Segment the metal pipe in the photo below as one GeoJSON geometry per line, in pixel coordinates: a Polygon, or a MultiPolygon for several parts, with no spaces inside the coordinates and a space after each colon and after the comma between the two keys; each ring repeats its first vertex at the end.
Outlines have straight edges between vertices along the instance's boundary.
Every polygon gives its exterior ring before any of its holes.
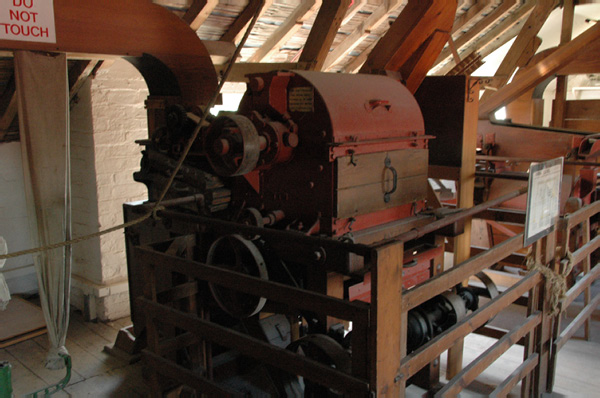
{"type": "MultiPolygon", "coordinates": [[[[477,155],[476,160],[490,161],[495,162],[502,162],[525,163],[530,163],[535,162],[539,163],[547,161],[552,159],[530,158],[509,157],[497,156],[481,155],[477,155]]],[[[564,163],[565,165],[588,166],[600,166],[600,162],[575,161],[571,161],[565,160],[564,163]]]]}
{"type": "MultiPolygon", "coordinates": [[[[160,206],[162,206],[166,208],[176,206],[188,204],[193,203],[204,203],[204,194],[195,194],[188,196],[179,198],[164,200],[160,202],[160,206]]],[[[156,202],[148,202],[141,205],[141,207],[145,209],[152,208],[156,205],[156,202]]]]}
{"type": "Polygon", "coordinates": [[[468,217],[472,216],[504,202],[517,197],[527,192],[528,188],[524,187],[520,189],[497,198],[480,204],[469,209],[466,209],[450,215],[426,225],[412,229],[412,230],[392,238],[383,240],[379,242],[374,246],[377,248],[395,242],[405,242],[416,239],[430,233],[468,217]]]}

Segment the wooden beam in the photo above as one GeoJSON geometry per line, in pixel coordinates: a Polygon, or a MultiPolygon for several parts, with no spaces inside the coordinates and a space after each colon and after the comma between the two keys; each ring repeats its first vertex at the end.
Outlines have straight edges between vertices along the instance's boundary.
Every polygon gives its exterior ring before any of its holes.
{"type": "MultiPolygon", "coordinates": [[[[565,111],[567,96],[567,76],[557,75],[555,98],[553,102],[552,113],[550,124],[553,127],[564,127],[565,121],[565,111]]],[[[563,6],[562,26],[561,31],[560,45],[563,45],[570,41],[572,36],[574,13],[574,0],[565,0],[563,6]]]]}
{"type": "Polygon", "coordinates": [[[4,140],[5,136],[9,133],[9,129],[13,122],[17,114],[17,98],[15,86],[14,72],[10,79],[9,79],[0,99],[0,111],[2,112],[0,120],[0,141],[4,140]]]}
{"type": "Polygon", "coordinates": [[[343,72],[348,73],[353,73],[358,71],[366,61],[369,55],[378,42],[374,40],[371,44],[343,68],[343,72]]]}
{"type": "Polygon", "coordinates": [[[184,15],[182,19],[189,24],[193,31],[197,31],[204,22],[207,19],[218,4],[220,0],[193,0],[193,1],[189,8],[184,15]]]}
{"type": "Polygon", "coordinates": [[[596,24],[571,41],[567,44],[559,48],[553,53],[535,65],[531,65],[528,69],[514,79],[512,82],[495,93],[486,101],[481,103],[479,114],[480,118],[487,118],[488,114],[505,105],[515,99],[528,90],[536,86],[547,78],[552,75],[563,66],[569,63],[576,54],[588,45],[600,39],[600,24],[596,24]]]}
{"type": "Polygon", "coordinates": [[[478,0],[475,4],[470,7],[466,12],[456,18],[453,25],[451,32],[453,34],[461,30],[468,24],[477,19],[481,17],[485,14],[491,12],[494,6],[498,6],[497,5],[502,2],[498,0],[478,0]]]}
{"type": "Polygon", "coordinates": [[[261,46],[257,49],[253,55],[248,58],[247,62],[260,62],[268,58],[274,53],[278,51],[281,46],[301,28],[303,22],[311,16],[321,5],[321,0],[307,0],[301,2],[295,10],[290,15],[261,46]]]}
{"type": "MultiPolygon", "coordinates": [[[[506,14],[519,6],[519,0],[506,0],[497,8],[478,22],[466,32],[460,36],[454,39],[455,44],[458,49],[460,49],[474,40],[485,30],[494,24],[506,15],[506,14]]],[[[433,65],[435,67],[444,61],[452,55],[450,49],[444,49],[433,65]]],[[[535,2],[530,0],[520,8],[527,7],[532,8],[535,2]]]]}
{"type": "Polygon", "coordinates": [[[243,11],[239,15],[234,22],[230,25],[228,29],[223,35],[220,40],[235,43],[239,42],[248,25],[258,9],[261,9],[259,16],[259,19],[272,4],[274,0],[250,0],[250,1],[243,11]]]}
{"type": "Polygon", "coordinates": [[[343,20],[342,21],[342,26],[348,23],[362,8],[366,3],[367,5],[368,0],[353,0],[349,8],[348,8],[343,20]]]}
{"type": "Polygon", "coordinates": [[[377,73],[384,70],[398,70],[425,41],[437,30],[449,32],[451,28],[448,24],[453,22],[456,9],[456,0],[428,0],[424,1],[410,0],[406,6],[384,36],[378,42],[361,69],[361,73],[377,73]]]}
{"type": "Polygon", "coordinates": [[[361,73],[380,73],[386,70],[400,73],[406,82],[413,76],[423,75],[423,70],[427,73],[435,60],[428,61],[432,53],[437,52],[440,45],[440,37],[450,32],[454,19],[457,4],[456,0],[429,0],[425,1],[409,0],[408,4],[402,11],[387,33],[378,42],[360,70],[361,73]],[[426,60],[415,61],[412,57],[417,53],[429,55],[426,60]]]}
{"type": "Polygon", "coordinates": [[[24,50],[71,53],[95,54],[95,58],[105,59],[106,54],[136,58],[148,54],[156,58],[170,70],[175,77],[181,93],[182,100],[185,104],[196,105],[206,104],[213,95],[217,85],[217,78],[208,53],[196,34],[180,19],[164,8],[145,0],[92,0],[88,1],[72,0],[54,0],[54,8],[57,43],[30,42],[9,40],[0,40],[0,48],[8,50],[20,49],[24,50]]]}
{"type": "MultiPolygon", "coordinates": [[[[469,55],[476,52],[483,58],[502,46],[516,36],[521,29],[520,25],[532,10],[534,3],[524,3],[526,4],[503,20],[480,38],[471,40],[467,45],[462,47],[463,54],[469,55]]],[[[436,75],[444,75],[455,66],[452,62],[448,62],[442,67],[436,70],[436,75]]],[[[437,63],[440,59],[438,57],[437,63]]],[[[446,51],[445,49],[442,53],[446,51]]]]}
{"type": "Polygon", "coordinates": [[[299,61],[309,63],[308,70],[321,70],[334,39],[350,4],[350,0],[329,0],[322,4],[312,27],[301,54],[299,61]]]}
{"type": "MultiPolygon", "coordinates": [[[[306,69],[308,64],[302,63],[235,63],[228,77],[227,81],[232,82],[248,82],[249,80],[245,75],[259,73],[265,73],[276,70],[283,70],[306,69]]],[[[227,65],[215,65],[218,76],[222,76],[227,65]]]]}
{"type": "Polygon", "coordinates": [[[91,76],[95,74],[98,69],[99,69],[103,62],[102,60],[92,60],[90,61],[75,61],[75,63],[69,70],[69,99],[72,100],[77,94],[83,85],[88,79],[91,76]]]}
{"type": "MultiPolygon", "coordinates": [[[[503,76],[500,85],[504,85],[513,74],[517,68],[518,62],[521,58],[524,51],[536,36],[548,17],[552,10],[556,7],[558,2],[555,0],[538,0],[538,2],[529,16],[511,47],[496,71],[495,76],[503,76]]],[[[490,90],[486,90],[480,99],[483,103],[494,92],[490,90]]]]}
{"type": "Polygon", "coordinates": [[[357,27],[328,54],[324,64],[323,69],[327,70],[336,64],[350,51],[360,44],[369,35],[370,31],[378,28],[382,23],[386,22],[388,18],[388,14],[392,12],[403,3],[398,0],[385,0],[382,4],[375,9],[369,17],[368,17],[357,27]]]}

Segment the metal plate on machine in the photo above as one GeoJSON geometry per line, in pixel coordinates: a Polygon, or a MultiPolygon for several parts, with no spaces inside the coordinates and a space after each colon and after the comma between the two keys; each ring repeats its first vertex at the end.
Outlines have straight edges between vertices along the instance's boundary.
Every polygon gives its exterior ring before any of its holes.
{"type": "Polygon", "coordinates": [[[288,97],[289,110],[292,112],[314,112],[314,89],[311,87],[292,87],[289,91],[288,97]]]}
{"type": "Polygon", "coordinates": [[[562,178],[563,164],[563,157],[540,163],[531,164],[529,175],[528,192],[524,241],[524,246],[528,246],[534,242],[550,233],[553,229],[559,215],[560,190],[562,178]]]}

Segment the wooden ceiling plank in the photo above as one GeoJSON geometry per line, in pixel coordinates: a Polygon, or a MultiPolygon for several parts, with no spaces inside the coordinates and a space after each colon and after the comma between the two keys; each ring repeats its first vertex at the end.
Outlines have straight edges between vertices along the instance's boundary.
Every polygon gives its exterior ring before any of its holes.
{"type": "Polygon", "coordinates": [[[369,0],[354,0],[348,9],[342,21],[342,26],[348,23],[363,7],[367,2],[369,0]]]}
{"type": "Polygon", "coordinates": [[[480,105],[480,110],[479,114],[480,118],[487,118],[489,114],[517,98],[526,91],[536,86],[547,78],[555,73],[565,65],[571,62],[576,54],[589,45],[600,39],[600,23],[596,24],[568,43],[558,48],[558,49],[535,65],[529,65],[527,69],[515,77],[513,81],[500,89],[480,105]]]}
{"type": "MultiPolygon", "coordinates": [[[[233,82],[246,83],[250,80],[245,76],[247,75],[259,73],[267,73],[276,70],[286,70],[307,69],[307,63],[238,63],[234,64],[228,76],[227,82],[233,82]]],[[[222,76],[227,66],[228,65],[214,65],[218,75],[222,76]]]]}
{"type": "Polygon", "coordinates": [[[499,0],[479,0],[473,5],[463,14],[457,17],[452,28],[452,34],[460,30],[472,21],[479,18],[484,14],[490,12],[493,7],[497,5],[502,2],[499,0]]]}
{"type": "Polygon", "coordinates": [[[219,3],[219,0],[194,0],[182,18],[185,22],[189,24],[193,31],[197,31],[204,22],[210,15],[219,3]]]}
{"type": "MultiPolygon", "coordinates": [[[[520,5],[519,0],[506,0],[492,12],[478,22],[466,32],[454,40],[456,46],[459,50],[473,40],[476,39],[479,34],[502,18],[507,13],[520,5]]],[[[452,56],[450,49],[444,49],[436,61],[433,66],[437,66],[451,56],[452,56]]],[[[527,0],[529,1],[521,7],[526,7],[527,3],[531,9],[536,1],[527,0]]]]}
{"type": "MultiPolygon", "coordinates": [[[[500,80],[500,86],[504,85],[517,69],[519,61],[528,47],[532,42],[554,8],[558,5],[558,1],[554,0],[539,0],[514,41],[505,57],[504,57],[497,70],[495,76],[505,76],[507,80],[500,80]]],[[[479,101],[484,102],[495,91],[486,90],[481,97],[479,101]]]]}
{"type": "Polygon", "coordinates": [[[265,12],[272,4],[274,0],[251,0],[245,8],[227,30],[220,40],[234,43],[238,43],[243,35],[248,25],[255,14],[257,9],[261,6],[261,10],[258,18],[260,19],[265,12]]]}
{"type": "Polygon", "coordinates": [[[331,46],[348,8],[351,0],[330,0],[323,3],[317,15],[301,54],[299,62],[306,62],[309,64],[308,69],[320,71],[322,68],[331,46]]]}
{"type": "Polygon", "coordinates": [[[354,59],[344,66],[343,71],[345,73],[354,73],[358,71],[366,61],[370,53],[376,45],[377,41],[375,40],[357,56],[354,59]]]}
{"type": "Polygon", "coordinates": [[[298,6],[282,24],[278,28],[255,52],[246,62],[260,62],[270,57],[274,53],[278,51],[281,46],[301,28],[303,22],[311,16],[321,5],[321,0],[307,0],[301,2],[298,6]]]}
{"type": "Polygon", "coordinates": [[[347,53],[351,51],[357,46],[369,35],[370,31],[378,28],[382,23],[386,22],[388,18],[388,14],[392,12],[402,4],[402,2],[398,0],[385,0],[382,4],[374,10],[372,14],[368,17],[353,31],[329,53],[325,61],[324,68],[326,70],[330,69],[338,63],[347,53]]]}

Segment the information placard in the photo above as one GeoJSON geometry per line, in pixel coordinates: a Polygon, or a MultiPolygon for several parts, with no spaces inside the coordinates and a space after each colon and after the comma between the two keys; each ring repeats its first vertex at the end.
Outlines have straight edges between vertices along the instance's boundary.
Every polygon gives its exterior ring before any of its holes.
{"type": "Polygon", "coordinates": [[[0,40],[12,40],[37,42],[56,43],[56,36],[53,0],[0,0],[0,40]]]}
{"type": "Polygon", "coordinates": [[[526,218],[524,240],[524,245],[528,246],[535,241],[548,234],[553,230],[559,215],[560,191],[562,179],[564,158],[559,158],[540,163],[532,163],[529,173],[528,193],[526,214],[526,218]]]}

